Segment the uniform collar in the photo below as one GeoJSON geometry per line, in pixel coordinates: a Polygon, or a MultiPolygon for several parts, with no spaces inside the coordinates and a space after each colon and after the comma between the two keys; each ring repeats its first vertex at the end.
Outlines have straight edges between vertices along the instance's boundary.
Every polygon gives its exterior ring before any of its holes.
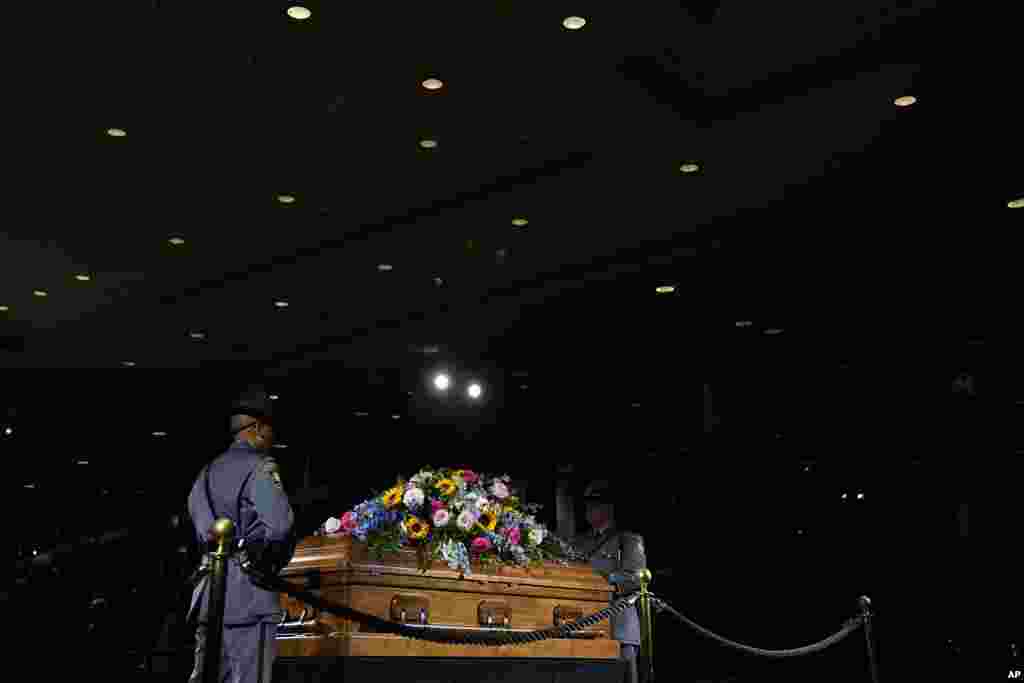
{"type": "Polygon", "coordinates": [[[261,449],[258,449],[252,446],[247,442],[243,440],[235,440],[229,448],[229,451],[262,454],[265,452],[261,449]]]}

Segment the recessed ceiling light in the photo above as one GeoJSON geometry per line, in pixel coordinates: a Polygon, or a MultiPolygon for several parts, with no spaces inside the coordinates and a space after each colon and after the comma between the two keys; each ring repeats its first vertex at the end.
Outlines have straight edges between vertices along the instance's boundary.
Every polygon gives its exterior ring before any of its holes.
{"type": "Polygon", "coordinates": [[[1015,209],[1018,208],[1024,208],[1024,198],[1019,198],[1009,201],[1007,205],[1009,209],[1010,208],[1015,209]]]}
{"type": "Polygon", "coordinates": [[[79,274],[75,276],[76,279],[83,282],[87,282],[91,279],[89,275],[83,274],[79,274]]]}
{"type": "Polygon", "coordinates": [[[177,237],[171,237],[168,241],[171,245],[178,246],[182,245],[186,242],[183,238],[177,237]]]}
{"type": "Polygon", "coordinates": [[[576,16],[565,17],[562,23],[564,27],[570,30],[577,30],[581,28],[586,24],[586,20],[584,18],[576,16]]]}
{"type": "Polygon", "coordinates": [[[514,218],[512,221],[512,225],[518,227],[523,227],[528,224],[528,220],[524,218],[514,218]]]}
{"type": "Polygon", "coordinates": [[[86,460],[80,460],[76,462],[79,465],[88,465],[90,461],[86,460]]]}
{"type": "Polygon", "coordinates": [[[764,330],[764,334],[769,335],[776,335],[781,334],[783,330],[778,328],[769,328],[764,330]]]}
{"type": "Polygon", "coordinates": [[[697,172],[700,168],[698,164],[694,163],[685,163],[680,166],[680,171],[684,173],[692,173],[697,172]]]}
{"type": "Polygon", "coordinates": [[[8,306],[4,305],[0,305],[0,312],[7,312],[10,310],[8,306]]]}
{"type": "Polygon", "coordinates": [[[655,291],[660,294],[671,293],[675,291],[675,287],[670,285],[666,285],[662,286],[658,286],[655,291]]]}
{"type": "Polygon", "coordinates": [[[36,488],[35,484],[34,484],[28,483],[30,484],[25,484],[24,487],[26,489],[34,489],[36,488]]]}
{"type": "Polygon", "coordinates": [[[368,413],[360,411],[358,411],[353,414],[357,417],[364,417],[368,416],[368,413]]]}
{"type": "Polygon", "coordinates": [[[38,297],[44,297],[48,296],[48,292],[41,290],[35,290],[34,289],[33,294],[38,297]]]}
{"type": "Polygon", "coordinates": [[[287,15],[292,18],[298,20],[303,20],[308,19],[311,15],[311,11],[307,8],[300,6],[295,6],[287,8],[287,15]]]}
{"type": "Polygon", "coordinates": [[[123,361],[122,364],[126,367],[135,367],[136,363],[133,361],[123,361]]]}
{"type": "Polygon", "coordinates": [[[385,271],[389,271],[393,270],[393,266],[389,264],[382,263],[377,266],[378,270],[383,272],[385,271]]]}
{"type": "Polygon", "coordinates": [[[737,328],[738,327],[742,328],[745,327],[750,327],[752,324],[752,322],[748,320],[741,320],[743,321],[738,321],[735,323],[737,328]]]}
{"type": "Polygon", "coordinates": [[[438,79],[434,78],[430,78],[423,81],[422,84],[423,87],[429,90],[437,90],[443,87],[443,83],[438,79]]]}
{"type": "Polygon", "coordinates": [[[641,404],[637,402],[638,403],[633,403],[632,402],[631,407],[635,409],[641,408],[641,404]]]}
{"type": "Polygon", "coordinates": [[[201,332],[191,332],[190,335],[191,338],[196,340],[200,340],[205,339],[205,333],[201,332]]]}
{"type": "Polygon", "coordinates": [[[162,437],[167,436],[167,433],[163,431],[155,431],[151,434],[155,437],[162,437]]]}
{"type": "Polygon", "coordinates": [[[422,148],[427,149],[432,149],[438,147],[438,142],[433,139],[422,139],[419,144],[422,148]]]}
{"type": "Polygon", "coordinates": [[[125,137],[127,134],[124,129],[116,128],[110,128],[106,130],[108,136],[115,137],[125,137]]]}
{"type": "Polygon", "coordinates": [[[277,400],[279,399],[279,395],[273,394],[269,396],[270,400],[277,400]]]}
{"type": "Polygon", "coordinates": [[[279,203],[286,204],[291,204],[295,202],[295,197],[291,195],[285,194],[281,194],[276,196],[279,203]]]}
{"type": "Polygon", "coordinates": [[[274,305],[279,308],[285,308],[289,306],[288,302],[283,300],[279,300],[274,302],[274,305]]]}
{"type": "Polygon", "coordinates": [[[904,107],[912,105],[916,102],[916,97],[912,96],[902,96],[895,99],[894,104],[897,106],[904,107]]]}
{"type": "Polygon", "coordinates": [[[393,414],[392,417],[393,420],[398,420],[402,417],[401,416],[397,414],[393,414]]]}

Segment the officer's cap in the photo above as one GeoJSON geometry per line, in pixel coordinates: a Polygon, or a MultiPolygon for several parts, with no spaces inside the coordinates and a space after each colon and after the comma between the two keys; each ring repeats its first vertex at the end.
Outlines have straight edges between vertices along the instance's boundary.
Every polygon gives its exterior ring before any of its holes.
{"type": "Polygon", "coordinates": [[[272,401],[267,393],[260,387],[251,387],[237,399],[232,403],[231,415],[246,415],[266,421],[270,421],[273,416],[273,410],[272,401]]]}
{"type": "Polygon", "coordinates": [[[586,503],[603,504],[613,504],[615,501],[615,493],[613,488],[608,480],[593,480],[585,488],[583,497],[586,503]]]}

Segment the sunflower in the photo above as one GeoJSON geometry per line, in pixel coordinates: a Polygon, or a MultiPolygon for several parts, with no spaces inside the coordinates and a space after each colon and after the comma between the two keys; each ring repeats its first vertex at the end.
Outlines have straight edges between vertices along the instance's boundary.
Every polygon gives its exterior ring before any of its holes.
{"type": "Polygon", "coordinates": [[[498,521],[498,517],[492,510],[486,510],[481,513],[477,523],[487,531],[492,532],[496,528],[498,521]]]}
{"type": "Polygon", "coordinates": [[[450,479],[446,478],[440,480],[435,484],[435,488],[445,497],[453,495],[458,489],[456,483],[450,479]]]}
{"type": "Polygon", "coordinates": [[[390,509],[398,506],[402,502],[403,496],[403,487],[395,487],[388,490],[383,496],[382,501],[386,508],[390,509]]]}
{"type": "Polygon", "coordinates": [[[430,528],[428,524],[412,515],[406,517],[404,525],[406,532],[410,539],[416,540],[420,540],[424,538],[428,535],[430,528]]]}

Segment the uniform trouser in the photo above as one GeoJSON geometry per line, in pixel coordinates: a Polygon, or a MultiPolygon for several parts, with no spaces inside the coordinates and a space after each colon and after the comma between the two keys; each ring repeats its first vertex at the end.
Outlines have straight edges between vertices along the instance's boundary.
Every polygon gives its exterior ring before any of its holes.
{"type": "Polygon", "coordinates": [[[627,669],[623,683],[638,683],[639,678],[638,675],[637,658],[639,650],[639,646],[637,645],[622,643],[620,649],[620,660],[627,662],[627,669]]]}
{"type": "MultiPolygon", "coordinates": [[[[219,676],[219,680],[224,683],[270,683],[274,661],[277,655],[276,632],[276,623],[264,623],[224,627],[223,646],[219,676]]],[[[195,665],[188,683],[203,683],[203,663],[210,654],[206,650],[206,625],[199,623],[196,632],[195,665]]]]}

